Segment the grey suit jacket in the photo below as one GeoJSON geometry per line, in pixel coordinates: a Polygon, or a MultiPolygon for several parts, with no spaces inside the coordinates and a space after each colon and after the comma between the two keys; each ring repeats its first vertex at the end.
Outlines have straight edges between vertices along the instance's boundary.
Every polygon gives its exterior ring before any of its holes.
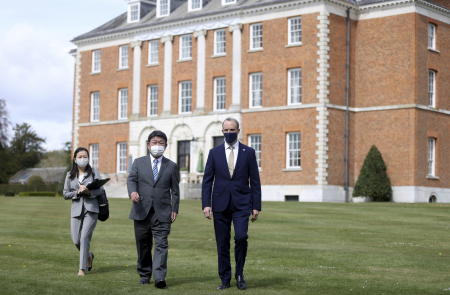
{"type": "Polygon", "coordinates": [[[132,202],[132,206],[129,218],[135,220],[144,220],[153,206],[156,215],[159,221],[164,222],[170,222],[171,218],[171,212],[178,212],[179,206],[179,180],[180,178],[177,164],[163,156],[160,169],[156,183],[153,179],[152,164],[149,155],[134,160],[127,182],[128,193],[130,197],[132,192],[138,192],[140,198],[140,202],[132,202]]]}
{"type": "MultiPolygon", "coordinates": [[[[72,200],[71,213],[71,217],[79,217],[82,213],[83,204],[87,211],[97,213],[99,212],[99,207],[98,202],[96,197],[102,193],[102,188],[90,191],[90,196],[82,195],[77,195],[77,191],[80,185],[78,178],[70,179],[69,171],[66,176],[63,192],[64,199],[68,200],[72,200]]],[[[97,170],[93,169],[94,177],[92,174],[82,180],[81,185],[86,185],[90,183],[95,179],[100,178],[100,174],[97,170]]]]}

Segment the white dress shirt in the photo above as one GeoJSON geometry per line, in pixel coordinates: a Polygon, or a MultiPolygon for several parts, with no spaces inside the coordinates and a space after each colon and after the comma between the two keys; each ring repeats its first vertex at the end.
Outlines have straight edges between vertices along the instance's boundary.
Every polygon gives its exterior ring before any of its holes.
{"type": "Polygon", "coordinates": [[[161,166],[163,156],[158,157],[160,158],[154,158],[150,153],[151,165],[151,170],[153,170],[154,162],[155,159],[158,160],[157,168],[158,170],[158,176],[159,174],[159,173],[161,166]]]}
{"type": "MultiPolygon", "coordinates": [[[[239,142],[238,140],[233,144],[234,150],[233,148],[234,158],[234,167],[236,167],[236,163],[239,149],[239,142]]],[[[227,162],[228,164],[228,159],[230,154],[232,150],[229,148],[230,146],[225,140],[225,150],[227,162]]]]}

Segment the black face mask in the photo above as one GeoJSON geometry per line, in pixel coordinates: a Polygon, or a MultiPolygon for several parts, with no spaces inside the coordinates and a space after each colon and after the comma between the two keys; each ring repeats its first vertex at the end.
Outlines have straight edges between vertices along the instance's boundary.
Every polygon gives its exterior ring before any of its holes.
{"type": "Polygon", "coordinates": [[[229,144],[230,144],[234,143],[237,139],[238,132],[237,134],[237,132],[232,132],[228,133],[224,133],[225,141],[229,144]]]}

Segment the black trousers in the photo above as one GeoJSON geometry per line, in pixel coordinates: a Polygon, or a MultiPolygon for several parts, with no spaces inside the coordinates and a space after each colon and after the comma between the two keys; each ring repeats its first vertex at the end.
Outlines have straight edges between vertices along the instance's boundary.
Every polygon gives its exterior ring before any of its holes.
{"type": "Polygon", "coordinates": [[[218,271],[220,279],[224,283],[230,282],[231,278],[230,249],[230,237],[231,223],[233,223],[235,235],[234,237],[235,243],[235,262],[236,264],[235,277],[243,274],[248,245],[247,238],[248,240],[248,226],[250,211],[235,210],[230,205],[229,208],[222,212],[213,212],[215,233],[218,256],[218,271]]]}
{"type": "Polygon", "coordinates": [[[141,277],[146,277],[150,278],[153,275],[155,281],[165,280],[167,272],[168,244],[168,236],[170,232],[170,228],[171,224],[168,222],[161,222],[157,219],[153,206],[147,216],[144,220],[135,220],[134,224],[137,252],[138,256],[137,263],[137,271],[141,277]],[[152,258],[152,252],[153,240],[155,244],[153,259],[152,258]]]}

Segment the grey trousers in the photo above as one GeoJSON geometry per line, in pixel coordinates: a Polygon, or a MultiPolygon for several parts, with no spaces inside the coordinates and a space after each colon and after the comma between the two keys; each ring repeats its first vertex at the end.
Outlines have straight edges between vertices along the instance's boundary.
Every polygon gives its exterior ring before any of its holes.
{"type": "Polygon", "coordinates": [[[71,232],[72,240],[75,245],[80,252],[80,265],[78,269],[87,270],[88,266],[88,259],[91,254],[89,251],[90,247],[90,243],[97,221],[98,214],[91,212],[84,212],[80,217],[71,217],[71,232]]]}
{"type": "Polygon", "coordinates": [[[143,221],[134,220],[134,226],[138,258],[137,263],[137,271],[141,277],[146,277],[150,278],[152,274],[155,281],[164,281],[167,273],[168,245],[168,237],[171,225],[169,222],[161,222],[157,219],[153,208],[152,207],[147,217],[143,221]],[[154,242],[154,254],[152,260],[152,254],[153,240],[154,242]]]}

